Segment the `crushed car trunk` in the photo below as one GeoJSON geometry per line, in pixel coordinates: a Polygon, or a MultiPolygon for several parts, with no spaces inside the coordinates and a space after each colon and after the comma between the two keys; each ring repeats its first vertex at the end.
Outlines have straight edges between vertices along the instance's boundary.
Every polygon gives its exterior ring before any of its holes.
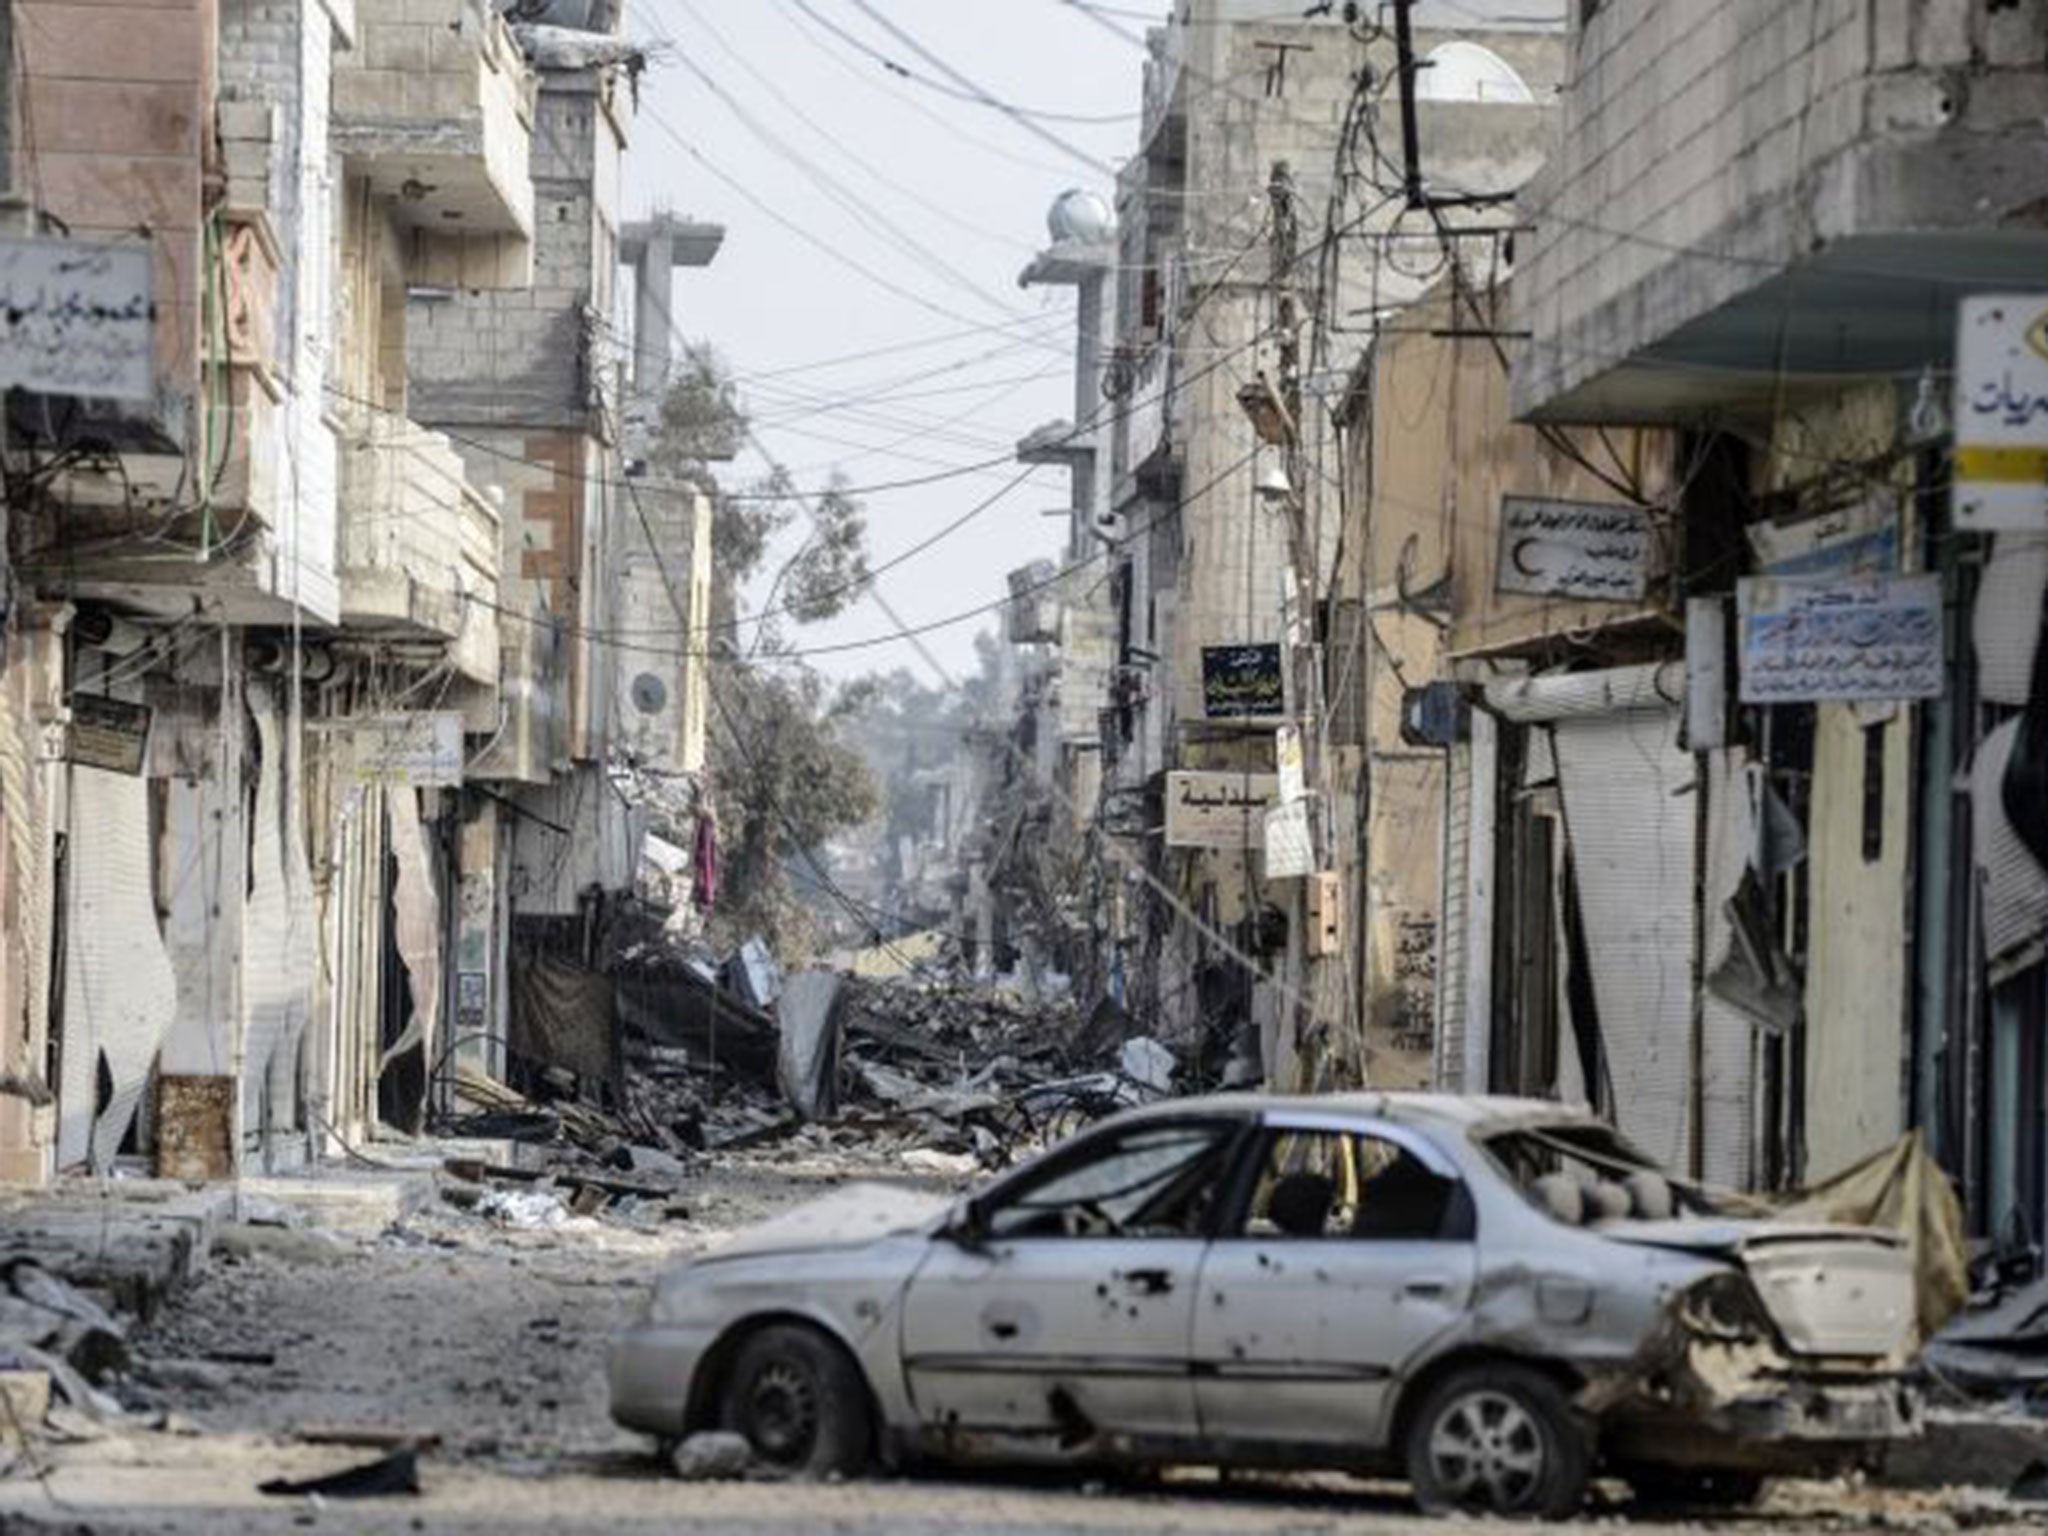
{"type": "Polygon", "coordinates": [[[1905,1242],[1894,1233],[1831,1226],[1678,1220],[1662,1222],[1617,1222],[1603,1230],[1618,1241],[1729,1257],[1745,1270],[1787,1350],[1801,1356],[1903,1360],[1913,1345],[1915,1286],[1912,1258],[1905,1242]]]}

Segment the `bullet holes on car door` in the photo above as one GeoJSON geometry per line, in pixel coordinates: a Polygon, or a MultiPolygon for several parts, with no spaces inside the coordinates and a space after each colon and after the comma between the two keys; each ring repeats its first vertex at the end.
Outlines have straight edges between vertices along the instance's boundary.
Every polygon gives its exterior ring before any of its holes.
{"type": "Polygon", "coordinates": [[[1433,1150],[1388,1137],[1329,1128],[1270,1127],[1204,1265],[1194,1331],[1197,1409],[1205,1435],[1252,1441],[1334,1441],[1364,1447],[1379,1439],[1395,1385],[1405,1366],[1464,1315],[1475,1266],[1471,1200],[1433,1150]]]}
{"type": "Polygon", "coordinates": [[[904,1310],[905,1367],[920,1418],[931,1430],[1056,1436],[1064,1442],[1100,1432],[1187,1439],[1197,1432],[1189,1350],[1198,1271],[1243,1122],[1208,1117],[1111,1129],[1082,1141],[1070,1154],[1026,1170],[974,1202],[948,1234],[937,1239],[912,1281],[904,1310]]]}

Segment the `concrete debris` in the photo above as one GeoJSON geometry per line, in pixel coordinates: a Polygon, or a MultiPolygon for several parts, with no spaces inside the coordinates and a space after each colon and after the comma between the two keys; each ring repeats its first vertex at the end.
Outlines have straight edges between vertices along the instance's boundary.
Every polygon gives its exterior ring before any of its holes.
{"type": "Polygon", "coordinates": [[[913,1171],[943,1177],[964,1180],[974,1177],[981,1171],[978,1158],[964,1154],[951,1154],[926,1148],[912,1148],[903,1153],[901,1159],[903,1166],[913,1171]]]}
{"type": "MultiPolygon", "coordinates": [[[[11,1356],[27,1360],[27,1369],[42,1369],[42,1358],[58,1361],[83,1382],[99,1382],[120,1371],[127,1364],[127,1328],[99,1303],[28,1258],[20,1256],[0,1268],[0,1362],[11,1356]]],[[[64,1397],[71,1398],[71,1392],[60,1382],[64,1397]]]]}
{"type": "Polygon", "coordinates": [[[1120,1053],[1120,1063],[1123,1074],[1142,1087],[1161,1095],[1171,1092],[1176,1061],[1172,1052],[1154,1038],[1140,1036],[1125,1042],[1120,1053]]]}
{"type": "Polygon", "coordinates": [[[44,1421],[50,1409],[52,1397],[51,1376],[45,1371],[0,1369],[0,1445],[22,1440],[44,1421]]]}
{"type": "Polygon", "coordinates": [[[1993,1399],[2009,1398],[2048,1414],[2048,1279],[2039,1280],[1958,1314],[1927,1344],[1921,1362],[1933,1384],[1968,1398],[1993,1399]]]}
{"type": "Polygon", "coordinates": [[[691,1435],[677,1446],[670,1459],[672,1469],[678,1478],[688,1481],[736,1480],[747,1477],[754,1466],[751,1447],[743,1435],[725,1431],[708,1431],[691,1435]]]}
{"type": "Polygon", "coordinates": [[[117,1334],[124,1331],[106,1309],[73,1287],[52,1275],[32,1258],[16,1258],[0,1268],[0,1276],[7,1288],[24,1301],[82,1323],[117,1334]]]}
{"type": "Polygon", "coordinates": [[[214,1249],[219,1256],[237,1260],[266,1259],[290,1265],[324,1265],[333,1263],[349,1251],[346,1245],[333,1235],[324,1231],[265,1225],[233,1224],[222,1226],[215,1236],[214,1249]]]}
{"type": "Polygon", "coordinates": [[[510,1190],[494,1189],[485,1193],[476,1206],[477,1213],[507,1226],[526,1229],[561,1228],[574,1218],[562,1196],[552,1189],[510,1190]]]}

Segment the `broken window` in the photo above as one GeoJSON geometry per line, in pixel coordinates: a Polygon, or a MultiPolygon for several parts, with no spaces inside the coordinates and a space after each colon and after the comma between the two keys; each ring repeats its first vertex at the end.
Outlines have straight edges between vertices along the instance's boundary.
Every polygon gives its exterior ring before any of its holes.
{"type": "Polygon", "coordinates": [[[1257,1238],[1357,1238],[1427,1240],[1450,1236],[1457,1185],[1454,1180],[1438,1175],[1410,1151],[1379,1137],[1330,1131],[1286,1131],[1267,1140],[1239,1235],[1257,1238]]]}
{"type": "Polygon", "coordinates": [[[1087,1143],[1077,1161],[1063,1161],[1016,1189],[997,1190],[982,1209],[986,1235],[995,1239],[1047,1236],[1197,1236],[1205,1230],[1215,1191],[1222,1186],[1235,1127],[1224,1121],[1144,1125],[1087,1143]]]}
{"type": "Polygon", "coordinates": [[[1568,1226],[1615,1219],[1662,1220],[1684,1215],[1712,1213],[1718,1208],[1699,1187],[1674,1181],[1649,1158],[1617,1133],[1602,1126],[1556,1125],[1521,1129],[1487,1138],[1484,1147],[1534,1205],[1568,1226]]]}

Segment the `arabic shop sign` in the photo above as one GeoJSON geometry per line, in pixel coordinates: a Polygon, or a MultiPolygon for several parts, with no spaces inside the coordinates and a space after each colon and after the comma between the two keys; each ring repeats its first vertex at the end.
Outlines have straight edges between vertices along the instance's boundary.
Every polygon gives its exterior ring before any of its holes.
{"type": "Polygon", "coordinates": [[[1940,576],[1931,574],[1814,580],[1746,578],[1738,583],[1741,667],[1740,698],[1746,704],[1769,704],[1826,701],[1890,701],[1938,696],[1943,690],[1942,603],[1940,576]]]}
{"type": "Polygon", "coordinates": [[[1238,850],[1262,845],[1266,809],[1276,803],[1279,794],[1277,775],[1219,771],[1174,771],[1167,774],[1165,797],[1165,835],[1167,846],[1238,850]]]}
{"type": "Polygon", "coordinates": [[[1211,720],[1284,715],[1286,711],[1282,649],[1278,643],[1203,647],[1202,656],[1204,715],[1211,720]]]}
{"type": "Polygon", "coordinates": [[[1954,430],[1954,520],[1958,530],[2048,530],[2048,295],[1989,295],[1963,299],[1959,305],[1954,430]]]}
{"type": "Polygon", "coordinates": [[[354,775],[358,783],[376,783],[394,787],[454,787],[463,784],[464,752],[462,717],[458,712],[444,711],[374,717],[350,723],[354,775]]]}
{"type": "Polygon", "coordinates": [[[143,772],[153,712],[147,706],[103,696],[79,693],[69,696],[68,705],[70,717],[65,743],[65,757],[74,764],[135,776],[143,772]]]}
{"type": "Polygon", "coordinates": [[[1512,496],[1503,498],[1496,575],[1497,591],[1542,596],[1628,602],[1640,601],[1646,594],[1657,544],[1647,508],[1512,496]]]}
{"type": "Polygon", "coordinates": [[[153,253],[148,245],[118,246],[52,239],[0,238],[0,385],[51,394],[145,401],[154,397],[153,342],[153,253]]]}
{"type": "Polygon", "coordinates": [[[1760,573],[1778,577],[1807,579],[1888,574],[1897,570],[1900,541],[1897,495],[1888,488],[1880,488],[1860,500],[1819,514],[1791,521],[1754,523],[1747,531],[1760,573]]]}

